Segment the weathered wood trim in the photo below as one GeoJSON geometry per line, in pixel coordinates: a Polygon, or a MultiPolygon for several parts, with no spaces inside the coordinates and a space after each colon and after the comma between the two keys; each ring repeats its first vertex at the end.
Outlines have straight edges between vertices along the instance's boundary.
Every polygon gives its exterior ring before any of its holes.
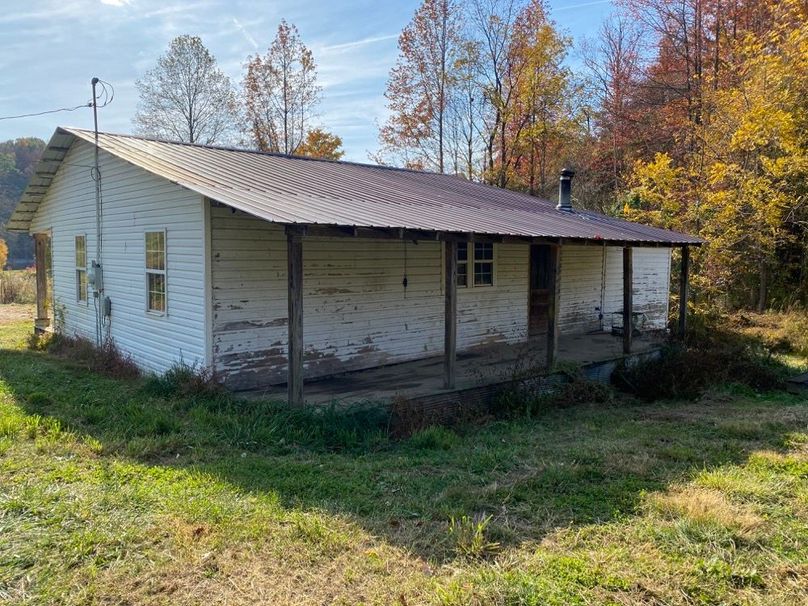
{"type": "Polygon", "coordinates": [[[50,320],[48,316],[47,307],[48,294],[47,289],[47,269],[46,262],[47,242],[48,234],[42,233],[34,234],[35,252],[36,286],[36,301],[37,313],[35,321],[35,332],[40,333],[45,331],[50,326],[50,320]]]}
{"type": "Polygon", "coordinates": [[[455,388],[457,336],[457,254],[458,246],[456,241],[447,241],[444,246],[445,264],[445,282],[444,295],[445,299],[444,342],[444,384],[447,389],[455,388]]]}
{"type": "Polygon", "coordinates": [[[303,289],[303,266],[302,235],[300,230],[287,228],[287,260],[288,282],[288,368],[287,372],[288,398],[288,404],[295,406],[303,405],[303,289]]]}
{"type": "Polygon", "coordinates": [[[210,368],[214,364],[213,349],[213,303],[212,280],[212,235],[211,212],[211,202],[207,197],[202,197],[202,224],[204,244],[204,273],[203,277],[204,291],[204,304],[205,366],[210,368]]]}
{"type": "Polygon", "coordinates": [[[623,248],[623,350],[624,354],[630,354],[632,349],[633,329],[633,248],[628,246],[623,248]]]}
{"type": "Polygon", "coordinates": [[[552,369],[557,359],[558,353],[559,321],[561,270],[561,246],[554,246],[549,250],[551,251],[550,276],[550,287],[551,293],[548,310],[547,341],[547,354],[546,361],[548,369],[552,369]]]}
{"type": "MultiPolygon", "coordinates": [[[[301,230],[306,236],[321,237],[343,237],[390,240],[404,239],[405,240],[474,242],[537,244],[544,244],[557,245],[561,243],[561,238],[499,235],[493,234],[483,234],[467,232],[446,232],[416,229],[347,226],[316,224],[286,224],[286,227],[301,230]]],[[[602,240],[597,243],[602,244],[602,240]]]]}
{"type": "Polygon", "coordinates": [[[682,247],[680,275],[679,294],[678,327],[678,336],[683,340],[685,336],[687,327],[687,311],[689,295],[689,279],[690,257],[690,251],[689,247],[682,247]]]}

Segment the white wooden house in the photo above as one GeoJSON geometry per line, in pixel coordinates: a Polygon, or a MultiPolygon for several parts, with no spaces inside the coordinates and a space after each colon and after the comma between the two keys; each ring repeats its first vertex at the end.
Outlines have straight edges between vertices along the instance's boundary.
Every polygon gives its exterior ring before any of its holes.
{"type": "MultiPolygon", "coordinates": [[[[51,326],[92,339],[111,339],[147,371],[163,372],[178,360],[213,368],[220,379],[235,390],[287,383],[291,401],[303,401],[303,380],[427,358],[441,359],[446,387],[454,386],[457,352],[532,341],[545,343],[548,362],[557,359],[559,338],[608,330],[614,313],[642,314],[645,330],[664,330],[667,324],[672,248],[700,244],[698,239],[569,207],[569,173],[563,173],[559,204],[445,175],[342,162],[317,160],[100,133],[76,129],[57,128],[8,227],[35,235],[39,281],[38,329],[51,326]]],[[[623,337],[625,352],[631,351],[633,330],[623,337]]]]}

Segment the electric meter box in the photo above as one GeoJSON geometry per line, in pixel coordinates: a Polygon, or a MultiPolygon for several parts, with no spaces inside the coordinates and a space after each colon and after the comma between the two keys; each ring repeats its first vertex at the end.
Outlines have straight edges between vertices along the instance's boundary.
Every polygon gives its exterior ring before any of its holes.
{"type": "Polygon", "coordinates": [[[103,290],[103,271],[102,266],[95,261],[94,260],[88,273],[88,282],[95,292],[97,293],[103,290]]]}

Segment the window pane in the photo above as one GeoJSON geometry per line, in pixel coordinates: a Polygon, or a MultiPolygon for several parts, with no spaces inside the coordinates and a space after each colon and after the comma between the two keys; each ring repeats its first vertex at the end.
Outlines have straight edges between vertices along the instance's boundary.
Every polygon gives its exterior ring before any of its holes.
{"type": "Polygon", "coordinates": [[[75,236],[75,260],[76,267],[86,267],[86,241],[85,236],[75,236]]]}
{"type": "Polygon", "coordinates": [[[462,262],[468,260],[468,244],[464,242],[460,242],[457,246],[457,260],[462,262]]]}
{"type": "Polygon", "coordinates": [[[148,310],[152,311],[165,312],[165,275],[160,274],[148,273],[148,310]]]}
{"type": "Polygon", "coordinates": [[[77,300],[81,302],[87,302],[88,292],[87,272],[82,269],[77,269],[76,272],[77,296],[77,300]]]}
{"type": "Polygon", "coordinates": [[[493,285],[493,262],[475,262],[474,267],[474,285],[493,285]]]}
{"type": "Polygon", "coordinates": [[[467,263],[459,263],[457,269],[457,286],[468,286],[468,267],[467,263]]]}
{"type": "Polygon", "coordinates": [[[493,243],[475,243],[475,260],[480,261],[493,260],[493,243]]]}
{"type": "Polygon", "coordinates": [[[145,236],[146,248],[146,269],[165,270],[165,232],[147,232],[145,236]]]}

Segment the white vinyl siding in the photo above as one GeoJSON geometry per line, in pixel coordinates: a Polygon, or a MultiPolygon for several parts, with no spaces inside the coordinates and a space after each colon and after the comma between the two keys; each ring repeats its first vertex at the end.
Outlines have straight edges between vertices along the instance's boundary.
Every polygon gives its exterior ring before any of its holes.
{"type": "MultiPolygon", "coordinates": [[[[144,369],[161,373],[180,358],[189,363],[206,364],[204,274],[205,268],[204,221],[202,197],[164,179],[133,166],[102,151],[100,155],[103,193],[103,222],[104,238],[103,265],[105,294],[112,302],[110,334],[119,348],[130,355],[144,369]],[[165,230],[169,235],[166,262],[171,274],[165,307],[171,312],[164,316],[145,313],[147,302],[144,284],[145,232],[165,230]]],[[[76,300],[74,238],[76,234],[86,234],[87,264],[97,257],[95,224],[95,191],[89,168],[93,163],[93,146],[78,140],[72,146],[34,218],[31,233],[52,230],[53,282],[57,315],[64,314],[65,332],[95,339],[95,310],[93,304],[79,304],[76,300]]]]}

